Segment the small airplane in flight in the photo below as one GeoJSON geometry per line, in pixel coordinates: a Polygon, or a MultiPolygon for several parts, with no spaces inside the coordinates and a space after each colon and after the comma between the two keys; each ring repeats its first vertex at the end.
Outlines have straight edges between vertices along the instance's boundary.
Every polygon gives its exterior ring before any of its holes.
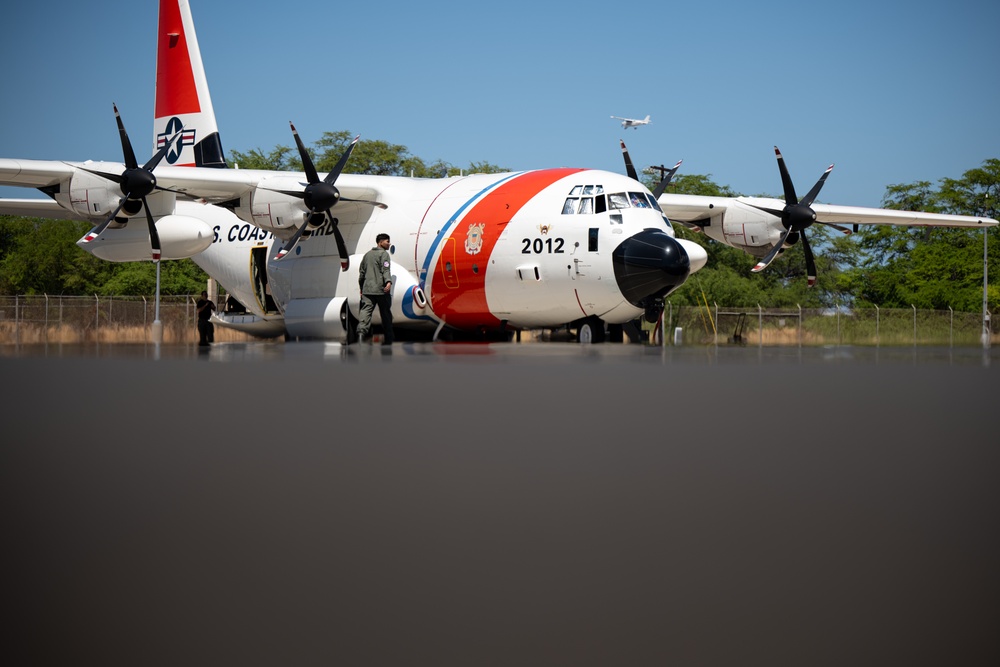
{"type": "Polygon", "coordinates": [[[137,160],[122,119],[114,108],[125,163],[0,159],[0,185],[34,187],[50,197],[46,200],[0,200],[0,213],[92,221],[93,227],[77,245],[109,262],[191,258],[245,307],[247,314],[230,318],[223,313],[218,323],[257,334],[350,341],[359,310],[358,266],[379,232],[391,235],[393,325],[398,337],[510,337],[517,329],[570,327],[583,342],[619,336],[625,324],[658,312],[666,298],[708,261],[701,245],[679,238],[649,190],[638,179],[612,172],[569,167],[427,179],[343,173],[359,138],[347,147],[333,171],[318,174],[294,124],[291,128],[304,172],[227,169],[188,0],[159,0],[153,157],[143,165],[137,160]]]}
{"type": "Polygon", "coordinates": [[[629,128],[636,129],[640,126],[651,124],[650,115],[646,115],[644,119],[636,119],[614,116],[612,114],[611,118],[622,121],[621,124],[624,130],[629,128]]]}

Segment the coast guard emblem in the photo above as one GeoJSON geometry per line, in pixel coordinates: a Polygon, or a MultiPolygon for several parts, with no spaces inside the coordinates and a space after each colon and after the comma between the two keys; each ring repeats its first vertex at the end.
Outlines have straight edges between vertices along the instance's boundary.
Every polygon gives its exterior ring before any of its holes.
{"type": "Polygon", "coordinates": [[[477,254],[481,251],[483,243],[483,235],[484,223],[470,225],[465,243],[466,252],[471,255],[477,254]]]}

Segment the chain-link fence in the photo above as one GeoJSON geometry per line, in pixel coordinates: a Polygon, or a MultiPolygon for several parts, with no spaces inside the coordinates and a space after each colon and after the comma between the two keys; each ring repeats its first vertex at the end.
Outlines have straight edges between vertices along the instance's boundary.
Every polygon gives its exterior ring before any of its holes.
{"type": "MultiPolygon", "coordinates": [[[[33,295],[29,296],[0,296],[0,343],[9,344],[52,343],[142,343],[151,341],[152,325],[157,316],[155,299],[151,297],[108,296],[69,296],[33,295]]],[[[197,342],[198,336],[196,324],[195,295],[181,296],[162,296],[159,305],[159,320],[163,326],[163,343],[180,343],[197,342]]],[[[253,339],[244,333],[216,326],[215,341],[244,341],[253,339]]]]}
{"type": "Polygon", "coordinates": [[[734,344],[768,346],[807,346],[824,345],[887,346],[912,345],[977,346],[983,345],[984,330],[989,329],[990,341],[996,341],[999,333],[988,312],[985,325],[982,312],[974,313],[942,310],[872,308],[858,309],[837,308],[825,309],[732,308],[714,304],[710,307],[683,306],[678,308],[669,303],[664,312],[663,326],[670,344],[677,335],[687,344],[734,344]]]}
{"type": "MultiPolygon", "coordinates": [[[[677,306],[667,303],[661,323],[644,328],[651,339],[660,340],[661,330],[666,332],[668,344],[678,341],[688,344],[734,344],[772,346],[856,345],[861,346],[935,345],[956,346],[975,346],[983,344],[983,313],[910,309],[811,309],[737,308],[721,306],[677,306]]],[[[107,343],[150,342],[152,322],[156,319],[156,306],[153,297],[101,297],[35,295],[31,296],[0,296],[0,344],[22,344],[51,342],[72,343],[94,342],[107,343]]],[[[161,297],[159,311],[164,343],[189,343],[198,341],[195,306],[196,295],[161,297]]],[[[216,325],[215,341],[239,341],[254,340],[250,335],[216,325]]],[[[998,339],[997,327],[987,322],[993,343],[998,339]]]]}

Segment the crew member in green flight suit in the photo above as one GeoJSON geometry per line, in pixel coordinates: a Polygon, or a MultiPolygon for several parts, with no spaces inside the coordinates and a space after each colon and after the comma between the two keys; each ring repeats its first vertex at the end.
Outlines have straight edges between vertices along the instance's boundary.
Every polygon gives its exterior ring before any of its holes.
{"type": "Polygon", "coordinates": [[[363,256],[359,270],[359,282],[361,297],[360,319],[357,331],[360,342],[371,342],[371,323],[374,310],[377,304],[379,309],[383,331],[383,345],[391,345],[394,339],[392,326],[390,256],[388,252],[390,245],[389,234],[381,233],[376,236],[376,245],[363,256]]]}

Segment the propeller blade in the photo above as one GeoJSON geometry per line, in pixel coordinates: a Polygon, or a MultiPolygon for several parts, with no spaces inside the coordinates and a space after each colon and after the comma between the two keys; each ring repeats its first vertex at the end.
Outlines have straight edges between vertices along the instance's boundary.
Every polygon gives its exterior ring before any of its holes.
{"type": "Polygon", "coordinates": [[[303,164],[303,168],[307,178],[308,183],[311,184],[319,182],[318,175],[311,159],[293,124],[290,121],[290,125],[297,148],[299,152],[300,158],[303,164]]]}
{"type": "Polygon", "coordinates": [[[180,128],[176,133],[166,140],[164,144],[144,166],[143,168],[149,171],[152,171],[166,155],[173,143],[183,132],[185,128],[180,128]]]}
{"type": "Polygon", "coordinates": [[[832,163],[826,170],[817,182],[802,201],[798,203],[804,206],[811,206],[824,184],[828,176],[834,167],[832,163]]]}
{"type": "Polygon", "coordinates": [[[751,270],[753,272],[760,272],[768,266],[778,254],[784,245],[791,231],[790,229],[786,229],[782,235],[778,243],[774,245],[765,257],[759,261],[751,270]]]}
{"type": "Polygon", "coordinates": [[[127,197],[120,199],[118,205],[107,219],[92,228],[81,240],[82,242],[89,243],[99,236],[115,218],[122,207],[127,198],[127,197]]]}
{"type": "Polygon", "coordinates": [[[160,241],[153,217],[150,211],[146,198],[143,196],[142,201],[146,214],[149,232],[151,248],[151,252],[153,261],[160,261],[161,253],[160,241]]]}
{"type": "Polygon", "coordinates": [[[336,220],[328,210],[326,214],[331,221],[340,258],[342,272],[345,271],[349,268],[349,256],[347,251],[345,242],[336,220]]]}
{"type": "Polygon", "coordinates": [[[627,174],[631,179],[638,180],[638,175],[634,167],[624,141],[620,139],[620,143],[627,174]]]}
{"type": "Polygon", "coordinates": [[[139,167],[136,159],[135,154],[116,105],[113,104],[114,111],[120,136],[126,169],[134,169],[139,167]]]}
{"type": "Polygon", "coordinates": [[[786,206],[791,205],[795,205],[799,204],[794,187],[782,156],[777,146],[774,147],[776,155],[783,187],[786,206]]]}
{"type": "MultiPolygon", "coordinates": [[[[846,235],[852,234],[852,229],[835,223],[816,221],[819,223],[835,229],[841,232],[846,235]]],[[[854,226],[855,227],[854,232],[858,231],[856,222],[854,226]]]]}
{"type": "MultiPolygon", "coordinates": [[[[656,187],[653,193],[654,199],[658,199],[663,193],[681,164],[683,160],[679,160],[674,166],[673,168],[661,172],[661,181],[656,187]]],[[[655,169],[663,169],[662,166],[655,169]]]]}
{"type": "Polygon", "coordinates": [[[327,183],[332,185],[340,175],[357,144],[361,135],[357,135],[350,144],[332,171],[328,173],[324,180],[327,183]]]}
{"type": "Polygon", "coordinates": [[[308,226],[307,222],[303,222],[292,236],[275,256],[273,260],[279,260],[286,256],[295,246],[308,226]]]}
{"type": "Polygon", "coordinates": [[[813,255],[806,236],[805,229],[800,233],[805,257],[808,285],[810,287],[814,286],[816,282],[816,269],[813,255]]]}
{"type": "Polygon", "coordinates": [[[386,204],[380,202],[369,200],[353,199],[341,197],[339,201],[345,202],[349,202],[365,204],[373,206],[384,210],[388,208],[386,204]]]}

